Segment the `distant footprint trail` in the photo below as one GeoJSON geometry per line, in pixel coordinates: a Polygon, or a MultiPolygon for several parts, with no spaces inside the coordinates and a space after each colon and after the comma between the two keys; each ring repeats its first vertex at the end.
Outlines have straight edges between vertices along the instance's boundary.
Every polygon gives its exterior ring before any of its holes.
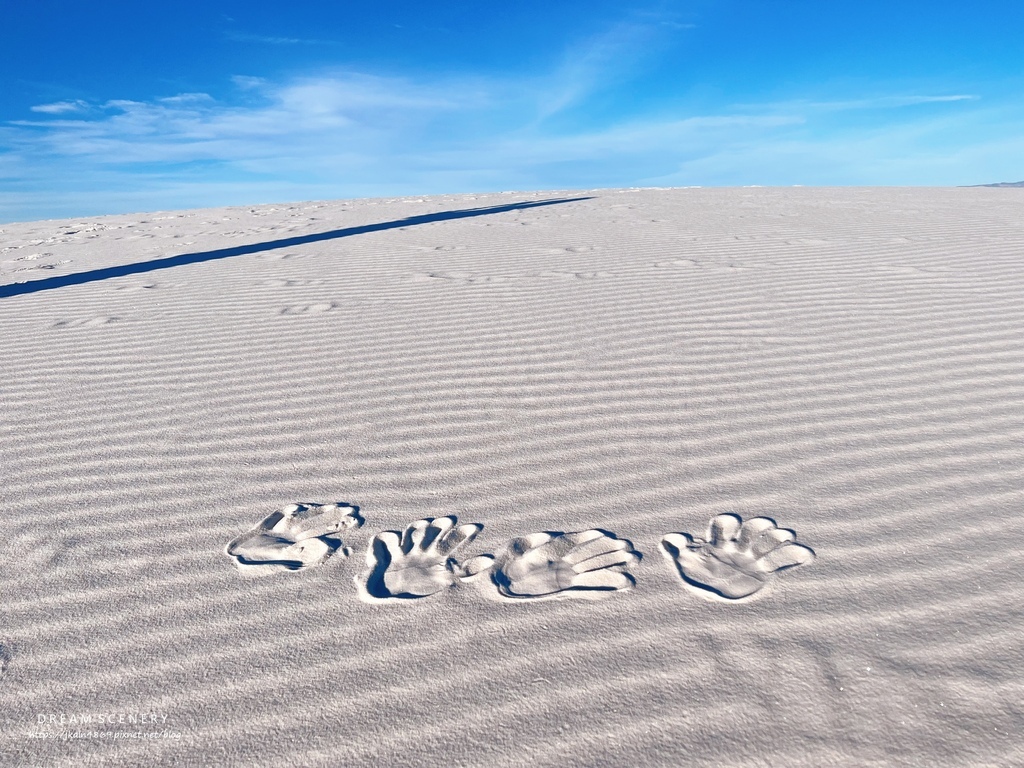
{"type": "Polygon", "coordinates": [[[775,572],[813,562],[814,550],[796,543],[793,531],[778,528],[773,520],[763,517],[752,518],[744,522],[737,515],[723,514],[711,519],[706,540],[679,533],[671,533],[662,538],[661,547],[666,556],[674,562],[685,584],[704,596],[714,599],[738,600],[752,595],[764,588],[775,572]]]}
{"type": "Polygon", "coordinates": [[[263,571],[286,570],[295,571],[322,563],[340,549],[343,556],[348,554],[347,550],[341,549],[343,541],[335,535],[344,530],[359,527],[363,521],[358,512],[358,507],[345,504],[292,504],[279,511],[273,513],[254,528],[231,541],[225,551],[241,567],[263,571]]]}
{"type": "Polygon", "coordinates": [[[572,533],[536,533],[514,539],[506,551],[494,564],[492,578],[502,596],[509,599],[530,600],[576,597],[594,598],[631,588],[634,584],[633,578],[623,571],[641,558],[630,543],[597,529],[572,533]]]}

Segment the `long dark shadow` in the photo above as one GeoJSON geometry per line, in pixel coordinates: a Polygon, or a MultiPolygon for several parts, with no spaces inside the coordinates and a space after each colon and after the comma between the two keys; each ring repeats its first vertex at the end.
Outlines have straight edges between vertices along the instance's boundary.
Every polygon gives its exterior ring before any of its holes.
{"type": "Polygon", "coordinates": [[[0,286],[0,298],[4,298],[88,283],[113,278],[145,273],[152,271],[281,248],[301,245],[374,232],[423,224],[499,213],[591,199],[591,197],[576,197],[527,202],[511,203],[506,205],[441,212],[410,217],[403,219],[335,230],[325,232],[215,250],[172,256],[139,263],[109,267],[22,283],[0,286]]]}

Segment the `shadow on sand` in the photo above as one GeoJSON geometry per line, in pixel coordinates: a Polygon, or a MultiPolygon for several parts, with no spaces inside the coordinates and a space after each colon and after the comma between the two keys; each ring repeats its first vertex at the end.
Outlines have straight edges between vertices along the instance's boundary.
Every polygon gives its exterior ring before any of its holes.
{"type": "Polygon", "coordinates": [[[0,298],[5,298],[99,281],[119,277],[141,274],[157,270],[261,252],[279,248],[292,247],[357,235],[424,224],[493,214],[511,211],[592,199],[588,196],[513,203],[503,205],[426,214],[397,220],[341,229],[320,233],[214,250],[155,259],[150,261],[104,268],[21,283],[0,285],[0,298]]]}

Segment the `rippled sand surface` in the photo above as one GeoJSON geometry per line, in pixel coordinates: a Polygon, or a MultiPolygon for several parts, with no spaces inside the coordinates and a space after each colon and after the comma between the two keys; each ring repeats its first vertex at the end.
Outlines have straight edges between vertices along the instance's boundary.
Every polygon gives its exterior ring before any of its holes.
{"type": "Polygon", "coordinates": [[[293,204],[0,225],[0,762],[6,765],[1010,765],[1021,760],[1024,504],[1024,197],[1014,189],[678,189],[527,193],[293,204]]]}

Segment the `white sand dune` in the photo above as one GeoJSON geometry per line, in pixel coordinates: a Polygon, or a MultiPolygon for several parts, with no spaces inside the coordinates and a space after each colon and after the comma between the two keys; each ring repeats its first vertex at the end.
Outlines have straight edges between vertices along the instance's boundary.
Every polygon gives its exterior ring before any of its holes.
{"type": "Polygon", "coordinates": [[[972,189],[709,189],[593,191],[310,203],[2,225],[0,244],[0,765],[83,765],[1020,765],[1024,759],[1024,577],[1024,200],[1016,190],[972,189]]]}

